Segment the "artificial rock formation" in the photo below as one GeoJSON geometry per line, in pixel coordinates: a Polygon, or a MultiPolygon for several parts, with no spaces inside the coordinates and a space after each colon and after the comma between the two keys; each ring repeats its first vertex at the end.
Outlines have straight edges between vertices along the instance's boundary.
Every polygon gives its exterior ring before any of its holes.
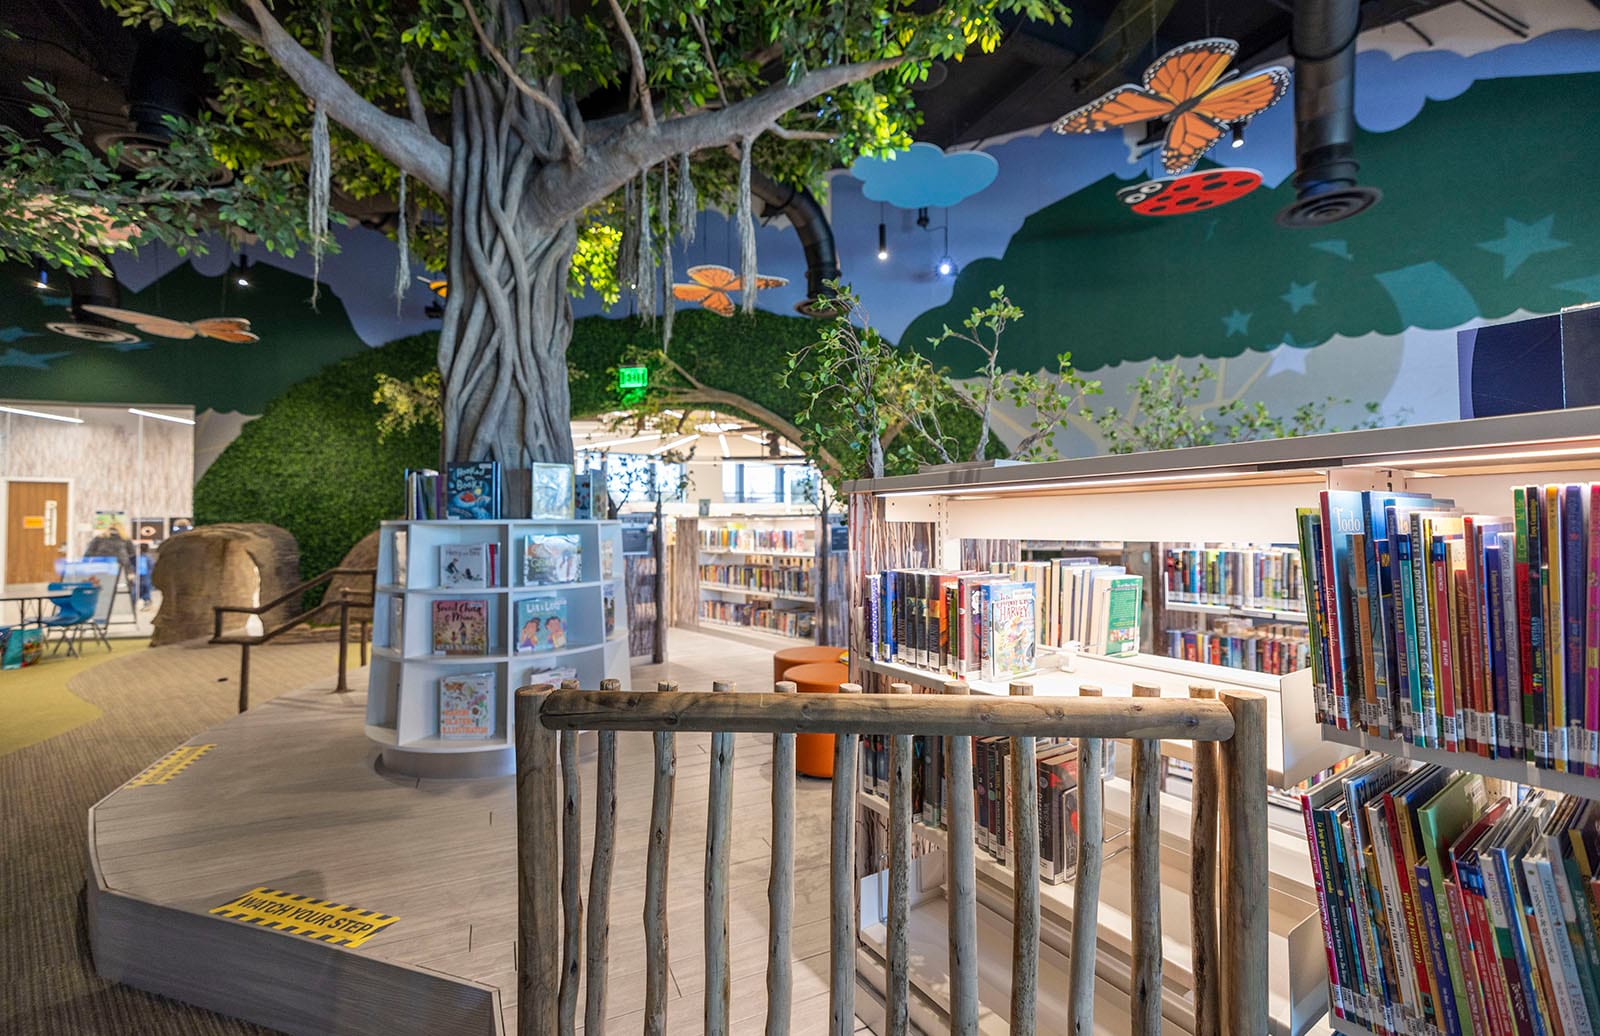
{"type": "MultiPolygon", "coordinates": [[[[377,569],[380,533],[375,530],[356,543],[337,566],[344,569],[377,569]]],[[[368,598],[372,589],[372,578],[363,576],[335,576],[330,582],[323,601],[337,602],[341,589],[348,589],[353,597],[368,598]]],[[[371,621],[373,610],[369,607],[358,608],[352,607],[349,614],[351,622],[371,621]]],[[[337,621],[337,612],[333,612],[317,622],[337,621]]]]}
{"type": "MultiPolygon", "coordinates": [[[[298,545],[291,534],[280,527],[260,523],[225,523],[201,526],[168,539],[160,549],[151,579],[161,594],[162,604],[153,624],[152,647],[213,636],[215,606],[227,605],[248,607],[275,599],[299,583],[298,545]]],[[[300,612],[299,600],[291,600],[263,617],[267,625],[276,625],[300,612]]],[[[222,625],[224,634],[243,631],[249,616],[229,614],[222,625]]]]}

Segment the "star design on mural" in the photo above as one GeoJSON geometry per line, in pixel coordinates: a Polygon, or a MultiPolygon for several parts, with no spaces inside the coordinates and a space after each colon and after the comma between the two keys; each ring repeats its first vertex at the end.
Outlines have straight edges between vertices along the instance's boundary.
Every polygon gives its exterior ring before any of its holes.
{"type": "Polygon", "coordinates": [[[1290,307],[1292,312],[1297,314],[1305,307],[1316,304],[1315,291],[1318,281],[1313,281],[1303,285],[1291,280],[1290,286],[1287,292],[1280,296],[1290,307]]]}
{"type": "Polygon", "coordinates": [[[1503,256],[1503,277],[1509,279],[1521,265],[1534,255],[1569,247],[1571,243],[1551,237],[1554,215],[1549,215],[1532,223],[1523,223],[1509,216],[1504,221],[1505,235],[1500,238],[1477,243],[1478,248],[1503,256]]]}
{"type": "Polygon", "coordinates": [[[1600,301],[1600,273],[1590,276],[1571,280],[1559,283],[1554,286],[1558,290],[1573,292],[1583,296],[1589,301],[1600,301]]]}
{"type": "Polygon", "coordinates": [[[1306,374],[1307,347],[1295,342],[1292,335],[1285,334],[1281,343],[1269,353],[1271,359],[1265,374],[1269,377],[1278,373],[1290,372],[1306,374]]]}
{"type": "Polygon", "coordinates": [[[1352,262],[1355,256],[1349,251],[1348,243],[1343,239],[1332,239],[1310,243],[1310,247],[1352,262]]]}
{"type": "Polygon", "coordinates": [[[1248,333],[1248,326],[1252,313],[1239,311],[1236,307],[1230,314],[1220,317],[1225,326],[1225,337],[1231,337],[1235,335],[1244,335],[1248,333]]]}
{"type": "Polygon", "coordinates": [[[18,326],[0,327],[0,342],[8,343],[29,337],[37,337],[38,333],[18,326]]]}
{"type": "Polygon", "coordinates": [[[111,349],[120,353],[151,349],[151,344],[140,339],[129,342],[110,342],[100,343],[100,348],[111,349]]]}
{"type": "Polygon", "coordinates": [[[69,356],[71,352],[35,353],[9,348],[0,357],[0,367],[14,367],[46,370],[53,361],[69,356]]]}

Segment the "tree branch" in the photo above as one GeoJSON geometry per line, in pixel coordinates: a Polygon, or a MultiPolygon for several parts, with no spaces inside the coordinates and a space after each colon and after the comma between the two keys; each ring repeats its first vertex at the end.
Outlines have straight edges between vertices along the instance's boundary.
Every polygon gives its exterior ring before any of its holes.
{"type": "Polygon", "coordinates": [[[235,14],[224,12],[217,17],[220,23],[251,43],[257,44],[311,100],[325,107],[329,116],[373,147],[388,160],[419,179],[440,196],[449,197],[450,149],[406,119],[387,114],[357,93],[341,76],[304,48],[278,22],[262,0],[243,0],[257,26],[253,28],[235,14]]]}
{"type": "Polygon", "coordinates": [[[412,72],[409,62],[404,62],[401,67],[400,74],[405,91],[411,120],[417,127],[432,136],[433,132],[428,122],[426,111],[412,72]]]}
{"type": "Polygon", "coordinates": [[[471,0],[462,0],[480,43],[491,59],[508,78],[512,85],[530,99],[548,111],[567,149],[569,160],[578,162],[583,156],[584,150],[558,103],[546,93],[526,81],[514,68],[501,50],[494,44],[482,24],[471,0]]]}
{"type": "Polygon", "coordinates": [[[729,100],[702,20],[697,12],[691,11],[689,17],[693,24],[702,47],[705,60],[711,72],[723,106],[728,106],[729,100]]]}
{"type": "Polygon", "coordinates": [[[681,152],[693,152],[723,145],[771,128],[779,117],[818,96],[899,66],[909,57],[822,67],[810,72],[794,83],[782,81],[722,109],[666,120],[652,130],[635,121],[591,148],[591,159],[580,166],[548,166],[538,175],[546,182],[537,193],[545,202],[544,220],[554,224],[573,218],[593,203],[609,195],[642,170],[681,152]]]}
{"type": "MultiPolygon", "coordinates": [[[[674,401],[707,403],[735,409],[764,424],[797,444],[804,442],[806,434],[790,421],[765,407],[740,395],[705,385],[669,356],[663,354],[666,363],[691,386],[691,390],[667,390],[674,392],[674,401]]],[[[818,447],[818,457],[835,474],[842,470],[837,460],[827,451],[818,447]]]]}
{"type": "Polygon", "coordinates": [[[627,20],[618,0],[609,0],[610,7],[617,26],[623,37],[628,49],[636,95],[640,103],[642,120],[647,128],[654,129],[656,124],[652,98],[647,82],[641,48],[627,20]]]}
{"type": "Polygon", "coordinates": [[[767,130],[778,138],[793,141],[829,141],[835,139],[837,134],[824,131],[788,129],[775,124],[767,130]]]}

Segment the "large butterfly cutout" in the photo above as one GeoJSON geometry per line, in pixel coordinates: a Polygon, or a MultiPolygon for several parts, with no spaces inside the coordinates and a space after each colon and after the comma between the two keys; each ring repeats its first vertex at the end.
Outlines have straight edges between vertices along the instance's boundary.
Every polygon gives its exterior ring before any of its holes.
{"type": "Polygon", "coordinates": [[[259,336],[250,331],[250,321],[243,318],[222,317],[206,318],[193,321],[182,321],[119,308],[95,305],[83,305],[82,309],[86,312],[131,325],[148,335],[180,340],[202,337],[234,343],[245,344],[259,342],[259,336]]]}
{"type": "MultiPolygon", "coordinates": [[[[673,295],[680,300],[698,303],[705,308],[724,317],[732,317],[735,307],[728,293],[745,290],[741,279],[732,269],[720,265],[709,264],[690,267],[687,271],[694,284],[675,283],[672,287],[673,295]]],[[[757,274],[755,284],[757,290],[785,286],[788,282],[787,278],[757,274]]]]}
{"type": "Polygon", "coordinates": [[[1236,41],[1207,37],[1168,51],[1146,70],[1141,85],[1125,84],[1060,118],[1052,127],[1059,133],[1086,133],[1159,119],[1168,121],[1163,143],[1163,166],[1168,175],[1186,172],[1227,133],[1231,124],[1250,120],[1283,98],[1291,81],[1289,71],[1275,65],[1242,78],[1229,78],[1224,72],[1239,49],[1236,41]]]}

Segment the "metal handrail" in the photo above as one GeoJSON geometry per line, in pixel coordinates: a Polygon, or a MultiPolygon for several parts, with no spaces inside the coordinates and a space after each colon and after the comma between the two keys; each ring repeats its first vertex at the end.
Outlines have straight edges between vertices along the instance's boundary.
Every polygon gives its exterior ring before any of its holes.
{"type": "MultiPolygon", "coordinates": [[[[335,692],[348,691],[347,668],[349,633],[349,612],[351,608],[372,608],[375,603],[375,568],[334,568],[298,585],[265,604],[254,606],[214,605],[214,634],[209,643],[223,645],[239,645],[241,649],[239,712],[247,711],[249,703],[249,670],[250,648],[266,644],[291,629],[307,624],[328,609],[339,609],[339,664],[335,692]],[[365,577],[371,582],[365,595],[357,589],[341,587],[338,601],[323,601],[313,608],[259,634],[222,634],[223,614],[228,613],[260,616],[311,590],[327,583],[335,576],[365,577]]],[[[360,664],[367,665],[368,621],[363,619],[359,621],[360,664]]]]}

